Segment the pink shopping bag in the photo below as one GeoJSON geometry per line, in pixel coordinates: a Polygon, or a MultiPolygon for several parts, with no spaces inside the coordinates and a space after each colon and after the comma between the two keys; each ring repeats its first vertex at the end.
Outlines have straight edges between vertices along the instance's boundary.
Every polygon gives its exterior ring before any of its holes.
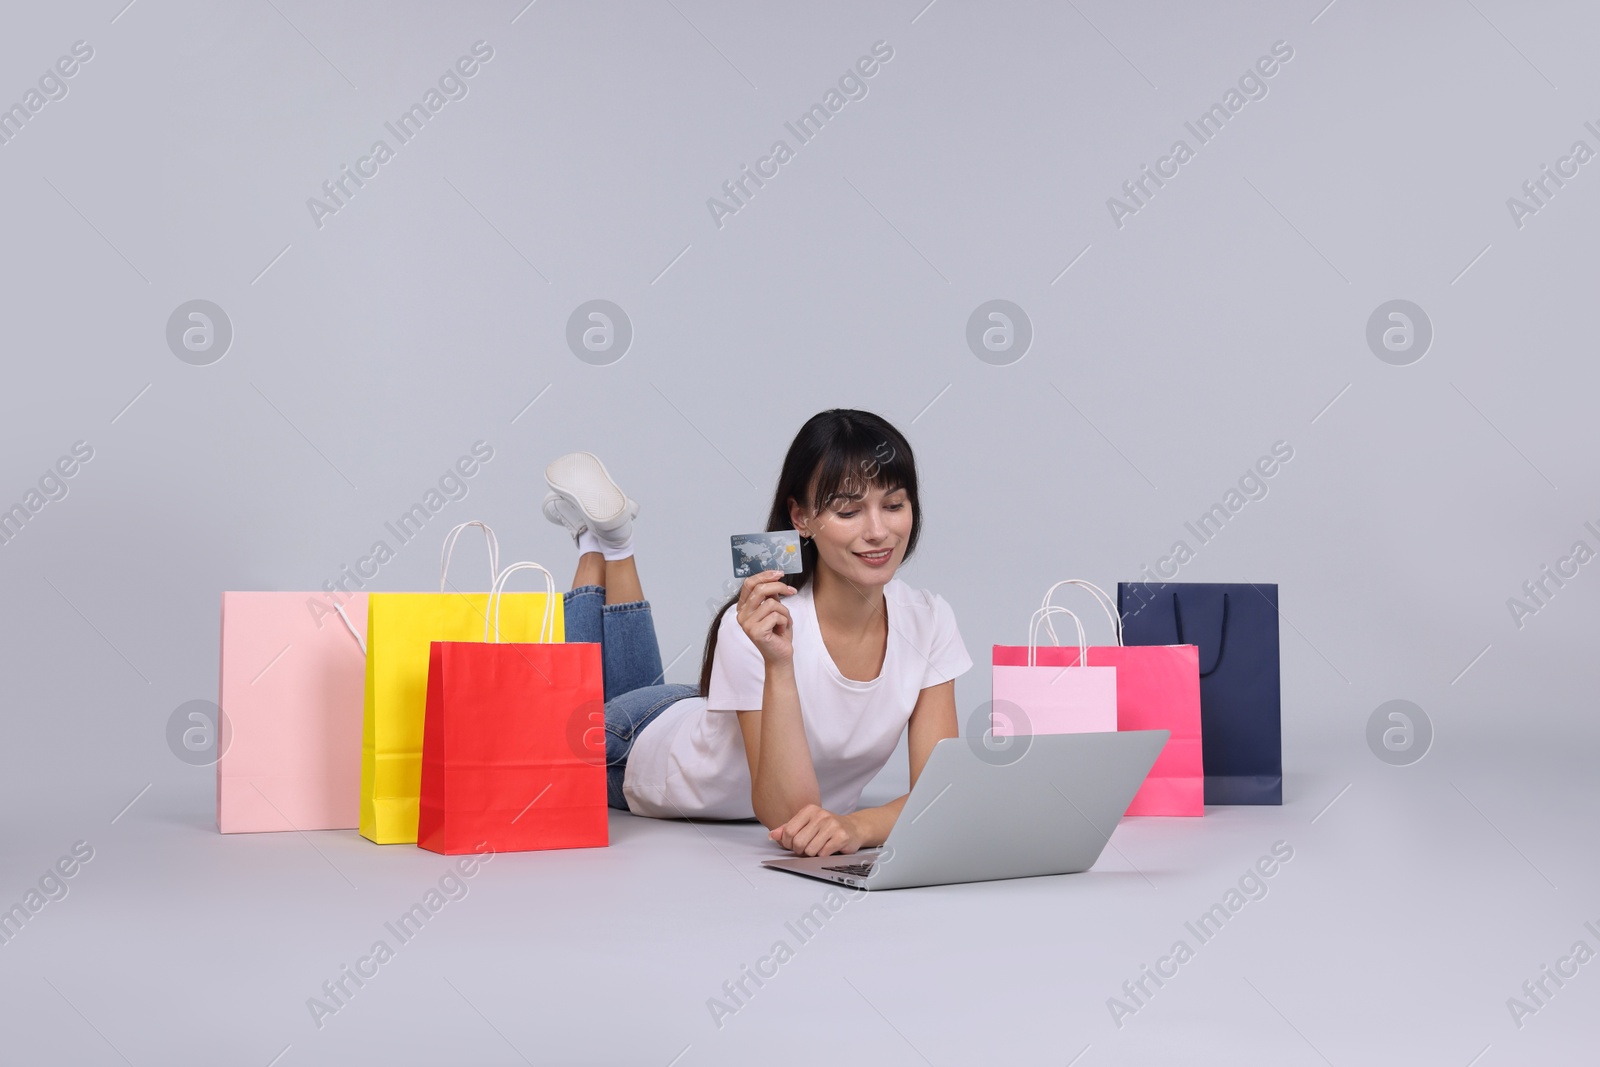
{"type": "Polygon", "coordinates": [[[217,767],[217,823],[221,833],[297,830],[352,829],[358,826],[367,594],[351,593],[337,612],[322,593],[286,592],[224,592],[222,604],[220,707],[229,727],[220,731],[217,767]]]}
{"type": "Polygon", "coordinates": [[[1055,614],[1069,615],[1077,626],[1080,650],[1087,651],[1081,623],[1067,608],[1045,607],[1034,613],[1030,625],[1028,646],[1008,650],[1005,646],[994,646],[991,727],[994,736],[1117,731],[1117,671],[1108,665],[1076,665],[1087,661],[1081,657],[1071,665],[1039,663],[1037,641],[1037,624],[1055,614]],[[1010,651],[1024,654],[1020,658],[1004,654],[1010,651]]]}
{"type": "MultiPolygon", "coordinates": [[[[1202,816],[1204,812],[1204,774],[1202,750],[1198,648],[1193,645],[1153,646],[1123,646],[1120,620],[1107,593],[1088,582],[1069,580],[1054,585],[1045,596],[1045,604],[1061,585],[1078,585],[1095,594],[1112,622],[1117,644],[1109,647],[1039,647],[1033,655],[1038,667],[1076,667],[1078,663],[1116,668],[1116,725],[1119,730],[1166,729],[1170,737],[1125,814],[1161,816],[1202,816]]],[[[1003,664],[1013,671],[1028,661],[1029,648],[996,646],[993,653],[997,678],[1003,664]]]]}

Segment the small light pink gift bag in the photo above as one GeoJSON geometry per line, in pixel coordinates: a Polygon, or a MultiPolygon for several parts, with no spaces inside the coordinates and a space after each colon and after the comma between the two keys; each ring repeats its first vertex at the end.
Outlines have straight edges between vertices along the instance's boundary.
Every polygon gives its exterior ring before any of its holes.
{"type": "Polygon", "coordinates": [[[994,646],[991,729],[994,736],[1117,731],[1117,668],[1110,666],[1082,666],[1087,660],[1087,643],[1080,619],[1067,608],[1051,606],[1038,609],[1031,619],[1025,666],[1003,665],[1005,646],[994,646]],[[1077,628],[1079,655],[1075,666],[1041,666],[1037,664],[1037,629],[1040,622],[1056,614],[1071,616],[1077,628]]]}
{"type": "Polygon", "coordinates": [[[217,771],[217,823],[221,833],[299,830],[352,829],[358,827],[367,608],[367,593],[353,593],[335,610],[321,592],[223,592],[221,644],[220,707],[228,728],[219,727],[217,771]]]}

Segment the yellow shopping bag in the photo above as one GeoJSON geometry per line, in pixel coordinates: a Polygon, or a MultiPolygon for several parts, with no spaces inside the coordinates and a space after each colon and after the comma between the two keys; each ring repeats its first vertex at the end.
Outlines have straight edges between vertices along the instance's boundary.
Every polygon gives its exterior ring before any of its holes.
{"type": "MultiPolygon", "coordinates": [[[[380,844],[416,842],[417,835],[425,708],[431,642],[437,641],[482,641],[490,594],[445,591],[449,559],[459,533],[468,525],[483,528],[489,546],[491,579],[498,575],[498,549],[493,532],[479,521],[459,525],[449,532],[442,550],[440,593],[370,593],[368,598],[367,649],[363,726],[359,831],[363,837],[380,844]]],[[[538,643],[548,597],[545,593],[504,594],[499,628],[502,642],[538,643]]],[[[553,642],[564,642],[563,600],[557,593],[553,607],[553,642]]]]}

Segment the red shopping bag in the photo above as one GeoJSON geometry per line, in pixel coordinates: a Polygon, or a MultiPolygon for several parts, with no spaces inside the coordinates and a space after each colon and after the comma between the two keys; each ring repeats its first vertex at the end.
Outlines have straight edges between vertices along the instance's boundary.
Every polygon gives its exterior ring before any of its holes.
{"type": "Polygon", "coordinates": [[[507,567],[497,578],[488,613],[494,620],[494,641],[488,640],[489,618],[485,620],[485,642],[431,642],[424,726],[417,842],[419,847],[445,854],[477,853],[487,844],[496,852],[605,846],[609,843],[604,734],[601,645],[594,643],[499,643],[499,604],[506,576],[520,569],[537,569],[545,574],[547,588],[544,638],[551,635],[556,588],[550,574],[537,564],[519,563],[507,567]]]}
{"type": "MultiPolygon", "coordinates": [[[[1196,816],[1204,815],[1204,770],[1202,756],[1198,647],[1193,645],[1149,646],[1122,646],[1121,625],[1109,595],[1090,583],[1078,580],[1058,581],[1044,597],[1047,606],[1056,589],[1065,584],[1082,586],[1096,596],[1114,624],[1118,645],[1087,648],[1087,665],[1116,667],[1117,728],[1121,730],[1167,729],[1170,737],[1125,814],[1131,815],[1196,816]]],[[[1078,666],[1079,647],[1038,646],[1035,661],[1040,666],[1078,666]]],[[[994,666],[1019,666],[1028,663],[1026,646],[994,646],[994,666]]]]}

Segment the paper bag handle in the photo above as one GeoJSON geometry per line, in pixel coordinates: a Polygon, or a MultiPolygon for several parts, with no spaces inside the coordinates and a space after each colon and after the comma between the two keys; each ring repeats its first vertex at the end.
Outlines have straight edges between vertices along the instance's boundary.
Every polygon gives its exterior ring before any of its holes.
{"type": "Polygon", "coordinates": [[[554,641],[554,608],[556,593],[555,580],[549,571],[537,563],[525,561],[508,565],[498,576],[490,593],[488,609],[485,615],[485,642],[489,642],[490,619],[492,615],[495,642],[500,642],[499,619],[500,606],[507,578],[514,573],[523,570],[537,570],[544,575],[546,590],[545,610],[539,633],[539,643],[550,643],[554,641]]]}
{"type": "Polygon", "coordinates": [[[1036,666],[1037,630],[1039,622],[1055,614],[1066,614],[1073,618],[1077,631],[1080,654],[1078,666],[1087,666],[1087,644],[1083,627],[1077,615],[1065,607],[1057,606],[1045,606],[1037,610],[1033,615],[1030,623],[1027,666],[1031,667],[1036,666]]]}
{"type": "MultiPolygon", "coordinates": [[[[1115,603],[1107,592],[1089,581],[1078,579],[1068,579],[1056,582],[1044,595],[1041,607],[1048,607],[1056,590],[1065,585],[1071,585],[1083,588],[1093,595],[1111,621],[1117,646],[1123,646],[1124,642],[1121,618],[1115,610],[1115,603]]],[[[1054,643],[1059,644],[1052,622],[1047,616],[1046,627],[1054,643]]]]}
{"type": "Polygon", "coordinates": [[[367,655],[367,650],[365,642],[361,635],[356,629],[344,611],[342,605],[335,603],[334,608],[340,617],[346,627],[359,646],[363,655],[367,655]]]}
{"type": "Polygon", "coordinates": [[[441,550],[440,593],[445,592],[446,580],[448,569],[456,542],[461,532],[470,526],[479,527],[484,533],[488,548],[490,560],[491,589],[499,572],[497,539],[491,528],[481,521],[474,520],[454,526],[446,536],[441,550]]]}
{"type": "MultiPolygon", "coordinates": [[[[1228,628],[1229,606],[1229,594],[1224,592],[1222,598],[1222,608],[1217,628],[1217,640],[1215,652],[1211,665],[1208,669],[1201,664],[1200,677],[1204,678],[1213,673],[1220,665],[1228,628]]],[[[1191,642],[1185,640],[1182,613],[1178,593],[1173,593],[1173,613],[1178,644],[1199,644],[1199,637],[1191,642]]]]}

